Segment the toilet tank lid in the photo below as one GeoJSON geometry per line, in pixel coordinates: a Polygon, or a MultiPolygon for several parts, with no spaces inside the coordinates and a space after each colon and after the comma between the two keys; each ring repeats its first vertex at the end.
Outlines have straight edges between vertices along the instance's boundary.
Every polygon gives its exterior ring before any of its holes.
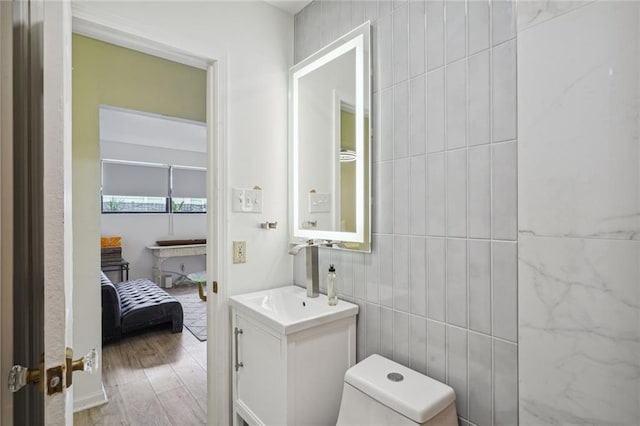
{"type": "Polygon", "coordinates": [[[348,370],[345,375],[345,381],[377,401],[418,423],[424,423],[438,414],[455,401],[455,394],[453,389],[447,385],[426,376],[379,355],[372,355],[348,370]],[[398,373],[404,377],[401,381],[394,381],[386,377],[391,373],[398,373]]]}

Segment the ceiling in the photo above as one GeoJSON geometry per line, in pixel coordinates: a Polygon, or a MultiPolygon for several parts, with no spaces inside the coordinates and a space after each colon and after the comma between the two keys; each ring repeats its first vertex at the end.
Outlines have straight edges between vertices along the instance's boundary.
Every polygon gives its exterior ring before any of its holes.
{"type": "Polygon", "coordinates": [[[292,15],[296,14],[312,1],[310,0],[263,0],[266,2],[292,15]]]}

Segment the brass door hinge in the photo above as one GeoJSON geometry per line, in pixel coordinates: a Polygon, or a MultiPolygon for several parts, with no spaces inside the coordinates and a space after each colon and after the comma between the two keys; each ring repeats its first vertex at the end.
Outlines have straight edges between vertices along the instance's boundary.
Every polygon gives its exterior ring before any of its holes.
{"type": "Polygon", "coordinates": [[[218,293],[218,285],[217,281],[213,281],[212,284],[212,289],[213,293],[218,293]]]}

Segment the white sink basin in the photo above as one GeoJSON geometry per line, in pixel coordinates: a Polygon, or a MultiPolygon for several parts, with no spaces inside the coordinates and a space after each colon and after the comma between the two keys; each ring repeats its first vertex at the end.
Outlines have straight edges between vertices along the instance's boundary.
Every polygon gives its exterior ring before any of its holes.
{"type": "Polygon", "coordinates": [[[283,334],[289,334],[322,324],[334,321],[351,316],[355,316],[358,312],[358,306],[340,299],[336,306],[328,306],[327,296],[322,294],[315,298],[306,297],[306,289],[294,285],[229,297],[230,305],[248,315],[283,334]]]}

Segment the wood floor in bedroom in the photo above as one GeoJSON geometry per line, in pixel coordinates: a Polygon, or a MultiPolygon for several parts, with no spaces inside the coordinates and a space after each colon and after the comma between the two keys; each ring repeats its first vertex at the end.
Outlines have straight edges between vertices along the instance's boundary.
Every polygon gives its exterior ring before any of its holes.
{"type": "Polygon", "coordinates": [[[102,371],[104,384],[109,400],[107,404],[74,414],[74,425],[189,425],[206,424],[206,342],[200,342],[185,328],[182,333],[173,334],[168,327],[125,338],[120,343],[107,345],[103,348],[102,371]]]}

